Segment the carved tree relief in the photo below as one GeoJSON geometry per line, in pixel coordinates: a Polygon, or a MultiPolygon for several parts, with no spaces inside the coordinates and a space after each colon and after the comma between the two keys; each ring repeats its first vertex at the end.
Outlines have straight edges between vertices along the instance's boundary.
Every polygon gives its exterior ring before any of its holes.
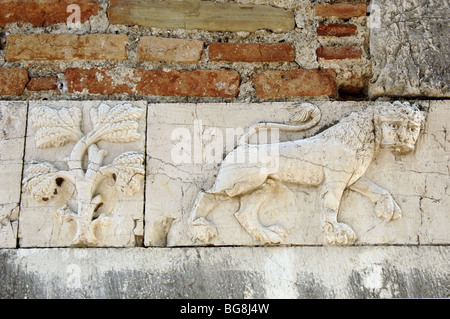
{"type": "Polygon", "coordinates": [[[106,221],[109,217],[96,218],[95,214],[106,200],[98,187],[108,178],[114,180],[114,186],[125,195],[131,196],[140,190],[141,180],[145,175],[144,160],[144,155],[137,152],[126,152],[118,156],[110,164],[104,165],[104,161],[107,151],[98,147],[97,143],[101,141],[116,143],[128,143],[140,139],[137,120],[143,115],[143,109],[134,107],[130,104],[121,104],[113,107],[102,104],[96,108],[90,109],[90,117],[93,129],[86,133],[81,131],[82,116],[81,109],[76,107],[64,108],[57,110],[44,106],[34,108],[31,112],[31,123],[37,130],[35,136],[35,143],[38,148],[50,148],[63,146],[70,142],[75,142],[73,149],[65,160],[68,170],[59,170],[50,162],[32,162],[26,172],[26,176],[23,181],[25,191],[32,195],[34,200],[42,202],[50,201],[58,195],[63,183],[71,183],[75,186],[77,209],[72,211],[66,203],[56,211],[66,218],[75,220],[77,227],[76,236],[72,239],[71,246],[95,246],[98,242],[93,230],[102,222],[106,221]]]}
{"type": "Polygon", "coordinates": [[[194,241],[208,243],[219,234],[214,224],[208,219],[208,215],[221,203],[231,198],[239,198],[239,209],[233,214],[239,223],[254,240],[258,240],[265,244],[281,244],[287,230],[280,225],[262,225],[259,216],[259,212],[264,203],[269,199],[273,188],[280,184],[286,183],[317,188],[318,192],[322,228],[325,233],[325,243],[333,245],[348,245],[354,243],[356,235],[350,226],[338,221],[338,214],[343,193],[348,190],[354,191],[366,196],[374,203],[376,215],[388,221],[398,219],[402,216],[401,209],[390,193],[364,176],[376,153],[383,147],[397,155],[403,155],[413,151],[425,119],[424,113],[408,103],[394,102],[368,108],[360,112],[355,112],[343,119],[337,124],[310,138],[273,144],[248,144],[248,136],[256,133],[259,128],[276,128],[292,131],[301,131],[317,124],[320,119],[320,110],[312,104],[304,104],[299,107],[305,111],[296,125],[286,125],[278,123],[259,123],[249,128],[248,132],[235,149],[226,156],[222,163],[213,187],[199,193],[189,218],[191,236],[194,241]],[[278,150],[276,154],[264,157],[264,161],[256,163],[237,163],[233,158],[245,158],[250,154],[263,153],[268,155],[267,149],[275,146],[278,150]],[[278,163],[276,169],[268,169],[274,162],[278,163]]]}

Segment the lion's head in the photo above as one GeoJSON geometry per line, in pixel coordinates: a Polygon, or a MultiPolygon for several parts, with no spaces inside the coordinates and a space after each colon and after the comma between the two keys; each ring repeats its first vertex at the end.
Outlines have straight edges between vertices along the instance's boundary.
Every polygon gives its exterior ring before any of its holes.
{"type": "Polygon", "coordinates": [[[417,141],[421,131],[424,127],[425,119],[425,113],[420,111],[418,107],[407,102],[397,102],[391,103],[386,103],[375,109],[374,120],[376,131],[377,139],[381,148],[388,149],[395,154],[400,155],[406,154],[414,150],[417,141]]]}

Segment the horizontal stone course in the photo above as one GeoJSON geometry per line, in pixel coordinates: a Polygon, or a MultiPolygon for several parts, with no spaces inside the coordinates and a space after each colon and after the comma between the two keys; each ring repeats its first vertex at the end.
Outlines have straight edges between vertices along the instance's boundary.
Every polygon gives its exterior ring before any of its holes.
{"type": "Polygon", "coordinates": [[[277,32],[287,32],[293,30],[295,26],[294,15],[293,11],[272,7],[267,5],[251,4],[227,3],[216,3],[212,1],[176,1],[172,0],[166,1],[120,0],[111,0],[108,13],[111,24],[136,25],[151,27],[170,28],[200,29],[212,31],[246,31],[253,32],[260,29],[268,29],[277,32]]]}
{"type": "MultiPolygon", "coordinates": [[[[251,298],[307,298],[349,298],[353,299],[382,298],[447,298],[446,284],[448,271],[448,247],[409,247],[405,246],[363,247],[348,248],[324,247],[300,247],[254,248],[246,247],[151,249],[40,249],[0,250],[0,263],[5,271],[0,272],[1,287],[0,298],[26,298],[30,299],[73,298],[150,299],[201,298],[234,299],[251,298]]],[[[171,317],[178,317],[181,308],[168,307],[164,312],[171,317]]],[[[269,313],[276,313],[285,303],[269,303],[269,313]]],[[[213,314],[221,314],[217,309],[213,314]]]]}

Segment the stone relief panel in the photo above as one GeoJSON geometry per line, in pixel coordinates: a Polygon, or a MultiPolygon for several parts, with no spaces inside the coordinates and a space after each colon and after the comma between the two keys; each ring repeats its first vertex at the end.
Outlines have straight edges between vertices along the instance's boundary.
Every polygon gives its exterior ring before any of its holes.
{"type": "Polygon", "coordinates": [[[145,244],[150,246],[213,245],[329,244],[333,245],[399,243],[436,242],[448,240],[445,231],[433,233],[425,222],[433,210],[424,210],[425,205],[437,205],[442,213],[438,219],[448,225],[448,201],[447,197],[448,171],[447,138],[443,136],[447,123],[438,113],[448,114],[448,108],[441,111],[427,102],[412,105],[407,102],[319,102],[298,104],[286,103],[242,104],[149,104],[147,142],[148,158],[145,244]],[[433,196],[424,195],[429,182],[438,187],[433,196]],[[417,179],[413,178],[416,172],[426,172],[417,179]],[[431,119],[425,122],[428,109],[431,119]]]}
{"type": "Polygon", "coordinates": [[[143,232],[143,180],[145,173],[145,134],[146,102],[119,102],[115,101],[97,102],[90,101],[86,102],[65,101],[51,102],[30,102],[24,172],[20,218],[19,238],[21,247],[75,247],[96,246],[121,247],[136,246],[142,242],[143,232]]]}
{"type": "Polygon", "coordinates": [[[16,248],[18,221],[22,167],[22,162],[24,151],[27,105],[25,102],[12,102],[2,101],[0,104],[0,169],[1,173],[0,184],[0,248],[16,248]]]}

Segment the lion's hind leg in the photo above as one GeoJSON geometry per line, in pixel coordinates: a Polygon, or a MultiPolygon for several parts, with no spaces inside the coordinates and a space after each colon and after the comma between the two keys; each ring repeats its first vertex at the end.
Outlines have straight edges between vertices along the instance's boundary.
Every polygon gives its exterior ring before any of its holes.
{"type": "Polygon", "coordinates": [[[259,210],[269,195],[275,181],[269,179],[261,188],[250,194],[241,197],[240,202],[240,207],[239,211],[235,213],[235,217],[244,229],[252,236],[254,240],[259,240],[265,244],[279,244],[282,242],[282,238],[288,234],[285,228],[279,225],[263,226],[259,219],[259,210]]]}

